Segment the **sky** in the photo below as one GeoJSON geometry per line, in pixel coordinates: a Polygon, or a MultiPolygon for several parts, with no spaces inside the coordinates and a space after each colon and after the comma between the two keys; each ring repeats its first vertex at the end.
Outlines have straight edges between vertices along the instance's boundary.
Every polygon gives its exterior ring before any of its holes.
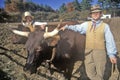
{"type": "MultiPolygon", "coordinates": [[[[50,6],[54,9],[58,9],[63,3],[73,2],[73,0],[31,0],[40,4],[46,4],[50,6]]],[[[82,0],[77,0],[80,2],[82,0]]]]}
{"type": "MultiPolygon", "coordinates": [[[[52,7],[52,8],[56,10],[57,9],[58,9],[64,2],[65,4],[69,2],[73,2],[75,0],[28,0],[38,4],[48,5],[52,7]]],[[[6,0],[0,0],[0,7],[4,7],[4,1],[6,0]]],[[[97,0],[93,0],[95,4],[97,1],[97,0]]],[[[80,2],[83,0],[78,0],[80,2]]]]}

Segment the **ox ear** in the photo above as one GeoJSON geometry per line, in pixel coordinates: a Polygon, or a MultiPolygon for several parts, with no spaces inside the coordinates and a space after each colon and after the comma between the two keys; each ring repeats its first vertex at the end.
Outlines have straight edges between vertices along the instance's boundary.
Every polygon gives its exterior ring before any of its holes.
{"type": "Polygon", "coordinates": [[[60,40],[60,36],[58,35],[51,37],[47,39],[49,46],[55,46],[58,42],[60,40]]]}

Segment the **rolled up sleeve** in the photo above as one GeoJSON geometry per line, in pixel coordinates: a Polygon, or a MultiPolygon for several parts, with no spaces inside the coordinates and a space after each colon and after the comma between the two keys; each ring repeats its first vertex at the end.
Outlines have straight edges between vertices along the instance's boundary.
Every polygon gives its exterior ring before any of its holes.
{"type": "Polygon", "coordinates": [[[105,29],[105,35],[106,47],[107,53],[109,57],[115,57],[116,53],[117,55],[117,50],[116,46],[112,32],[110,30],[109,25],[106,24],[105,29]]]}
{"type": "Polygon", "coordinates": [[[87,26],[88,28],[88,23],[87,22],[83,22],[85,23],[74,25],[68,25],[70,26],[66,25],[65,28],[67,29],[74,30],[72,31],[79,32],[81,34],[86,34],[87,26]]]}

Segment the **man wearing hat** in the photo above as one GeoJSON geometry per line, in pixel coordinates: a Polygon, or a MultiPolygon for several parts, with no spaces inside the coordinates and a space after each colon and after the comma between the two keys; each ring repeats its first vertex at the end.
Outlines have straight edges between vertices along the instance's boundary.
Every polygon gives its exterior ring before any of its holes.
{"type": "Polygon", "coordinates": [[[81,24],[75,25],[69,25],[69,26],[67,25],[61,28],[62,30],[66,29],[70,29],[80,33],[81,34],[85,34],[86,36],[85,57],[85,67],[87,75],[88,76],[90,80],[104,80],[103,78],[106,64],[107,62],[107,54],[109,58],[111,62],[111,63],[116,64],[117,62],[117,60],[116,55],[117,51],[114,39],[111,31],[110,30],[109,25],[105,23],[100,19],[102,15],[102,11],[99,5],[93,5],[91,8],[90,14],[92,19],[90,20],[92,21],[88,21],[81,24]]]}
{"type": "Polygon", "coordinates": [[[22,19],[22,22],[23,26],[27,27],[31,30],[29,31],[34,31],[35,30],[35,26],[40,26],[42,30],[43,28],[44,30],[44,26],[47,25],[47,22],[35,22],[34,20],[34,16],[32,16],[30,12],[26,11],[26,13],[25,11],[22,19]]]}

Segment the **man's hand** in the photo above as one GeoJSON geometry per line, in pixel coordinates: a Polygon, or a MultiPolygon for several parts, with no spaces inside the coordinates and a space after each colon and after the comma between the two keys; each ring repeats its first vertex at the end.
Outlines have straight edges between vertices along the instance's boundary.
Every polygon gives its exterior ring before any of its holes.
{"type": "Polygon", "coordinates": [[[67,23],[66,25],[60,28],[59,30],[63,30],[63,32],[66,28],[67,25],[68,27],[67,23]]]}
{"type": "Polygon", "coordinates": [[[46,25],[44,24],[40,26],[42,30],[44,30],[46,25]]]}
{"type": "Polygon", "coordinates": [[[117,58],[115,57],[110,57],[110,60],[112,64],[116,64],[117,62],[117,58]]]}

